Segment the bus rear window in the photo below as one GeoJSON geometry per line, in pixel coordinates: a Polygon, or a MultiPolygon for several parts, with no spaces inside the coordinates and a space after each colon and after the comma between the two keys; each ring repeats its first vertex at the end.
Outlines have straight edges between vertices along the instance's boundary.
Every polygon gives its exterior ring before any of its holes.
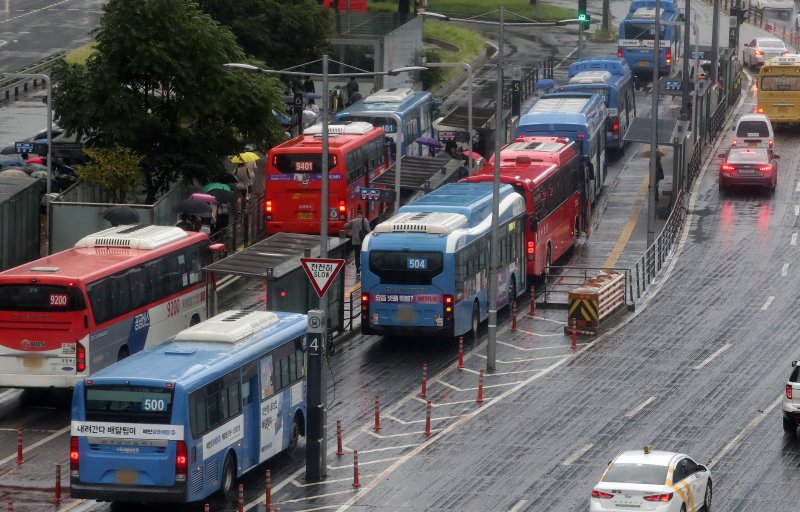
{"type": "MultiPolygon", "coordinates": [[[[654,23],[643,23],[627,22],[624,24],[625,30],[625,39],[648,40],[653,40],[655,32],[654,23]]],[[[665,40],[665,30],[664,26],[660,26],[660,40],[665,40]]]]}
{"type": "Polygon", "coordinates": [[[370,271],[379,277],[381,284],[394,284],[427,285],[431,284],[433,277],[441,273],[443,268],[443,258],[442,253],[434,252],[407,252],[385,251],[371,251],[369,257],[370,271]]]}
{"type": "MultiPolygon", "coordinates": [[[[318,174],[322,173],[322,159],[321,154],[305,154],[283,153],[281,154],[276,154],[272,156],[272,165],[280,172],[286,174],[307,173],[314,174],[318,174]]],[[[328,169],[331,170],[337,165],[337,156],[329,153],[329,160],[328,169]]]]}
{"type": "Polygon", "coordinates": [[[39,311],[58,312],[77,311],[85,309],[85,301],[80,289],[68,287],[29,284],[0,285],[0,310],[7,311],[39,311]]]}
{"type": "Polygon", "coordinates": [[[86,385],[85,408],[86,421],[106,422],[111,421],[136,423],[170,424],[173,396],[173,390],[165,388],[148,386],[114,385],[86,385]]]}

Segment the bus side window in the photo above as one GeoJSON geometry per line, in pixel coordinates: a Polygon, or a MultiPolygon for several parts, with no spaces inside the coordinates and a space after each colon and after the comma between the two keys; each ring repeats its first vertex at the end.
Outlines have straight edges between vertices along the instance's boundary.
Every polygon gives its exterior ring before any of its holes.
{"type": "Polygon", "coordinates": [[[346,171],[347,183],[351,183],[356,178],[354,178],[356,171],[356,166],[354,153],[351,152],[346,155],[345,159],[346,163],[346,171]]]}
{"type": "Polygon", "coordinates": [[[242,404],[245,406],[253,402],[253,396],[256,386],[256,379],[257,371],[256,362],[254,361],[244,366],[242,370],[242,386],[241,390],[242,398],[242,404]]]}
{"type": "Polygon", "coordinates": [[[288,387],[290,381],[289,366],[289,357],[287,356],[280,360],[275,362],[275,384],[276,390],[281,390],[288,387]]]}
{"type": "Polygon", "coordinates": [[[92,309],[95,324],[101,324],[111,319],[113,315],[112,310],[112,306],[110,294],[109,282],[104,279],[87,286],[87,290],[92,309]]]}
{"type": "Polygon", "coordinates": [[[139,266],[129,270],[129,281],[131,300],[131,307],[134,309],[141,307],[147,304],[146,273],[143,266],[139,266]]]}

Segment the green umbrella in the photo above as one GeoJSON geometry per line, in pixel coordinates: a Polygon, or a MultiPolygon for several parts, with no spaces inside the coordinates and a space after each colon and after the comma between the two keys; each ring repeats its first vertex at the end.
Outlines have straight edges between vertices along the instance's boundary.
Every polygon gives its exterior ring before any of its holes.
{"type": "Polygon", "coordinates": [[[219,190],[232,191],[229,185],[224,183],[214,182],[215,183],[210,183],[206,185],[202,188],[203,192],[207,193],[213,190],[219,190]]]}

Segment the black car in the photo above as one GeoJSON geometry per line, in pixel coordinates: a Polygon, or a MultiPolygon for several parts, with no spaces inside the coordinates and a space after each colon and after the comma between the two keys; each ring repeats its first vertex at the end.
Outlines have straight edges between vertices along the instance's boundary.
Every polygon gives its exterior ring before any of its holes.
{"type": "Polygon", "coordinates": [[[720,166],[719,177],[719,190],[723,191],[730,186],[735,185],[764,187],[774,191],[777,184],[777,174],[778,170],[777,161],[779,157],[770,149],[766,147],[733,147],[725,154],[718,155],[723,159],[720,166]]]}

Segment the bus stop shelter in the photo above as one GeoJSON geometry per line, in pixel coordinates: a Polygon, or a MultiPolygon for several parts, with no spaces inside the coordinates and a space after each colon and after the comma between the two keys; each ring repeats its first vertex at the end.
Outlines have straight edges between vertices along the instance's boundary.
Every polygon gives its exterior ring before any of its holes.
{"type": "MultiPolygon", "coordinates": [[[[443,152],[434,157],[403,156],[401,164],[400,186],[401,204],[409,202],[447,183],[456,181],[462,177],[461,171],[466,169],[464,160],[457,160],[443,152]]],[[[394,190],[395,184],[396,165],[392,163],[391,167],[370,182],[371,186],[384,186],[394,190]]]]}
{"type": "MultiPolygon", "coordinates": [[[[314,235],[279,233],[258,242],[238,252],[204,267],[206,271],[214,273],[214,282],[227,275],[263,280],[265,284],[266,309],[271,311],[296,312],[306,314],[309,310],[318,308],[318,297],[300,263],[300,257],[320,257],[320,235],[314,235]]],[[[344,272],[340,271],[328,291],[328,328],[334,332],[342,332],[344,325],[344,272]]],[[[346,239],[328,237],[328,258],[346,259],[346,239]]],[[[212,315],[217,313],[218,293],[216,289],[210,298],[212,315]]]]}

